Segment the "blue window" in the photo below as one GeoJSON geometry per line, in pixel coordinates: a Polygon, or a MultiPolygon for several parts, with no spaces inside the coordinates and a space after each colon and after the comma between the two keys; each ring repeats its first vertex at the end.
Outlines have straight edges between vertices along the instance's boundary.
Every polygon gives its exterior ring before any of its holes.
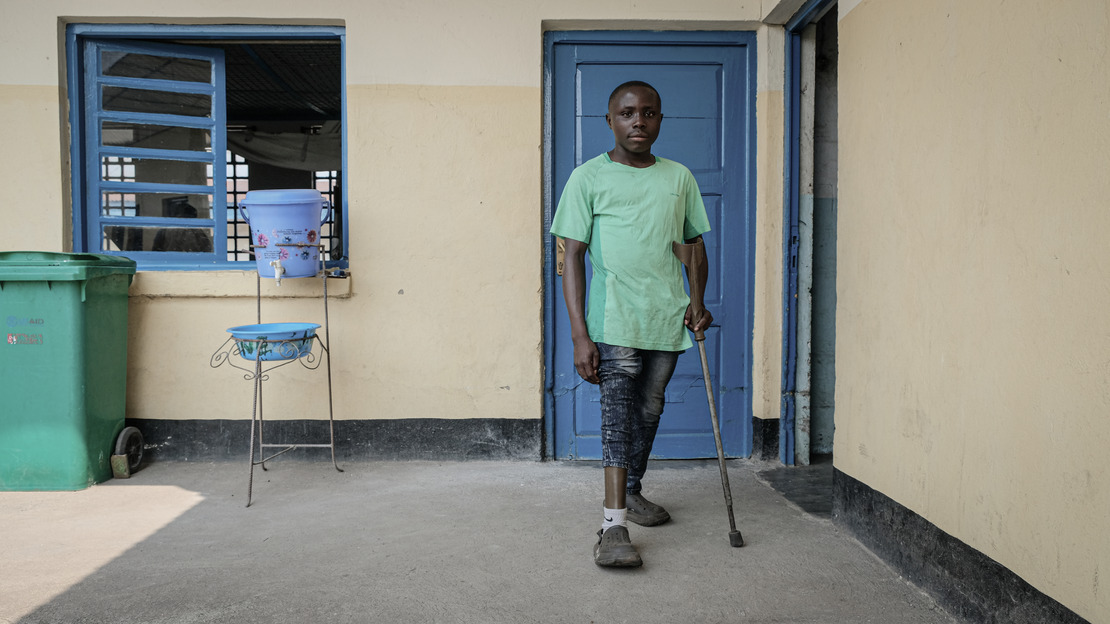
{"type": "Polygon", "coordinates": [[[72,146],[73,245],[76,251],[125,255],[137,261],[141,270],[253,268],[249,233],[236,204],[250,189],[315,188],[335,207],[330,220],[320,230],[329,265],[345,265],[346,219],[343,184],[346,178],[343,121],[343,28],[327,27],[170,26],[78,24],[67,28],[72,146]]]}

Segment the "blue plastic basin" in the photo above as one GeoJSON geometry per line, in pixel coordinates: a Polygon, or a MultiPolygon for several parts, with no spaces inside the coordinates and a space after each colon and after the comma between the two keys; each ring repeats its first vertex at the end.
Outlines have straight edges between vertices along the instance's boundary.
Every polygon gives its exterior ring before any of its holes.
{"type": "Polygon", "coordinates": [[[315,334],[320,325],[312,323],[267,323],[232,327],[227,330],[237,342],[240,354],[245,359],[253,361],[260,360],[267,361],[296,359],[311,352],[315,334]]]}

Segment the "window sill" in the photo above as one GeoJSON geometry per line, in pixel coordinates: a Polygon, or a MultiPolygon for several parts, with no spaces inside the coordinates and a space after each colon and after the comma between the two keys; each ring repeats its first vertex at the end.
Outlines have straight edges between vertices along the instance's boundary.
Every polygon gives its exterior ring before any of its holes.
{"type": "MultiPolygon", "coordinates": [[[[129,291],[130,296],[154,298],[255,298],[259,293],[259,280],[262,298],[319,298],[323,292],[322,278],[284,278],[279,287],[273,279],[259,279],[255,271],[141,271],[136,274],[129,291]]],[[[349,298],[351,294],[351,280],[348,273],[344,278],[329,278],[327,285],[328,297],[333,298],[349,298]]]]}

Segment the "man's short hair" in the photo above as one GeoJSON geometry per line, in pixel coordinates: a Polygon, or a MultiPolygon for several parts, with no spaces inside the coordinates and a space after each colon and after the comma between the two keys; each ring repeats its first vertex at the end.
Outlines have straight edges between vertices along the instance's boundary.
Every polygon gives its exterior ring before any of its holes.
{"type": "Polygon", "coordinates": [[[621,84],[612,91],[609,97],[608,106],[611,106],[616,99],[625,91],[632,88],[646,88],[655,93],[661,108],[661,97],[656,89],[651,85],[645,82],[637,80],[633,80],[621,84]]]}

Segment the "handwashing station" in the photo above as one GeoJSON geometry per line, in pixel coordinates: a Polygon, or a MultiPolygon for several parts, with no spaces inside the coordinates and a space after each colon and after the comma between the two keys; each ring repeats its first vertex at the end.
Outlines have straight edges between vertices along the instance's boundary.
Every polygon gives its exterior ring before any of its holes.
{"type": "Polygon", "coordinates": [[[250,191],[240,203],[240,213],[250,227],[258,277],[257,323],[228,328],[230,336],[212,356],[210,364],[215,368],[226,363],[245,372],[244,379],[253,382],[254,391],[250,440],[250,477],[248,483],[247,507],[251,504],[254,466],[265,468],[265,462],[296,448],[319,447],[330,448],[334,468],[342,473],[335,459],[335,440],[329,341],[327,284],[329,273],[324,261],[325,256],[319,229],[328,219],[332,208],[318,191],[308,189],[250,191]],[[326,362],[329,422],[327,443],[307,443],[287,441],[268,444],[263,438],[263,382],[269,379],[269,371],[297,361],[307,370],[318,370],[322,360],[326,362]],[[279,287],[283,279],[314,277],[323,279],[324,323],[289,322],[263,323],[261,311],[261,279],[273,279],[279,287]],[[322,358],[313,350],[314,344],[322,354],[322,358]],[[277,449],[267,456],[269,449],[277,449]]]}

